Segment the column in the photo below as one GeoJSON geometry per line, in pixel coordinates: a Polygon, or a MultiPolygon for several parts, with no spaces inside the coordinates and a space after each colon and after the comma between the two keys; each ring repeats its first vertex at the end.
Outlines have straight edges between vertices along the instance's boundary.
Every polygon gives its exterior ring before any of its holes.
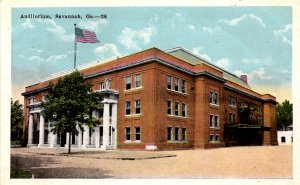
{"type": "Polygon", "coordinates": [[[103,145],[104,149],[107,149],[107,146],[109,146],[109,103],[104,103],[103,118],[103,145]]]}
{"type": "Polygon", "coordinates": [[[69,144],[70,140],[69,142],[69,134],[71,133],[67,132],[66,135],[66,142],[65,147],[67,147],[68,149],[69,144]]]}
{"type": "Polygon", "coordinates": [[[78,129],[77,127],[78,131],[78,133],[77,142],[78,148],[82,146],[82,131],[80,127],[78,126],[80,125],[77,125],[78,129]]]}
{"type": "Polygon", "coordinates": [[[39,137],[39,143],[38,147],[40,147],[44,145],[44,118],[40,113],[40,122],[39,137]]]}
{"type": "Polygon", "coordinates": [[[54,147],[57,145],[57,135],[52,132],[51,131],[51,124],[49,121],[49,146],[53,148],[54,147]]]}
{"type": "Polygon", "coordinates": [[[114,149],[118,148],[117,147],[117,103],[116,103],[112,105],[112,126],[115,130],[114,129],[114,133],[112,133],[112,144],[114,149]]]}
{"type": "Polygon", "coordinates": [[[28,145],[32,145],[33,143],[33,114],[29,114],[29,118],[28,133],[28,145]]]}
{"type": "Polygon", "coordinates": [[[83,140],[83,146],[81,147],[86,148],[89,144],[89,127],[86,125],[82,126],[84,127],[83,140]]]}
{"type": "Polygon", "coordinates": [[[96,148],[100,148],[100,127],[98,126],[96,127],[95,128],[95,134],[94,132],[95,136],[95,146],[96,148]]]}

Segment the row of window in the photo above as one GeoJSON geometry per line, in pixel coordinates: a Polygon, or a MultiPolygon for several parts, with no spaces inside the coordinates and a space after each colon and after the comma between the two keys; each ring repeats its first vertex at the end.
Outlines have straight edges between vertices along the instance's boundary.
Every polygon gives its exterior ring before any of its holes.
{"type": "MultiPolygon", "coordinates": [[[[177,116],[187,117],[187,105],[184,103],[175,102],[175,108],[174,115],[177,116]],[[181,114],[179,114],[180,111],[179,110],[181,104],[181,114]]],[[[167,105],[167,114],[169,115],[173,115],[172,104],[173,102],[170,100],[168,100],[167,105]]]]}
{"type": "Polygon", "coordinates": [[[167,89],[172,90],[179,92],[180,91],[185,94],[186,92],[186,82],[185,80],[180,80],[179,78],[175,77],[173,78],[173,76],[167,76],[167,89]],[[173,79],[174,79],[174,83],[173,84],[173,79]],[[179,82],[181,81],[181,83],[179,82]]]}
{"type": "Polygon", "coordinates": [[[212,115],[211,113],[210,118],[210,128],[219,128],[219,116],[217,115],[212,115]]]}
{"type": "MultiPolygon", "coordinates": [[[[138,99],[136,100],[135,101],[135,110],[134,114],[141,114],[141,101],[142,100],[138,99]]],[[[129,115],[132,114],[131,109],[131,101],[127,101],[125,102],[125,106],[126,112],[125,110],[125,115],[129,115]]]]}
{"type": "Polygon", "coordinates": [[[100,82],[99,87],[100,90],[107,89],[111,89],[112,84],[112,80],[108,78],[106,78],[105,80],[105,84],[104,82],[100,82]]]}
{"type": "MultiPolygon", "coordinates": [[[[134,136],[133,141],[141,141],[141,128],[139,127],[134,127],[134,136]]],[[[125,127],[125,141],[130,142],[132,138],[131,137],[131,127],[125,127]]]]}
{"type": "Polygon", "coordinates": [[[219,105],[219,97],[217,92],[209,92],[209,100],[210,104],[219,105]]]}
{"type": "Polygon", "coordinates": [[[168,141],[186,141],[187,139],[187,130],[186,128],[172,127],[168,127],[167,130],[167,137],[168,141]]]}
{"type": "MultiPolygon", "coordinates": [[[[134,77],[134,88],[137,88],[142,87],[141,76],[141,74],[135,74],[134,77]]],[[[125,79],[125,89],[128,90],[132,89],[132,76],[130,75],[128,76],[126,76],[125,79]]]]}

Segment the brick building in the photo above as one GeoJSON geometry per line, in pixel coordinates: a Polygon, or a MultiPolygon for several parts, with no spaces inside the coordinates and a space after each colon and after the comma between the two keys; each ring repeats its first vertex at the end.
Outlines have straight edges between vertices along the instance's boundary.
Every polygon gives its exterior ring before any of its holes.
{"type": "MultiPolygon", "coordinates": [[[[91,147],[106,149],[152,149],[165,150],[195,148],[206,148],[239,145],[277,145],[277,134],[275,114],[276,98],[272,95],[253,92],[247,82],[247,76],[238,77],[218,67],[182,48],[178,47],[164,52],[156,48],[153,48],[123,57],[112,58],[105,61],[97,61],[78,68],[86,80],[92,82],[94,93],[102,93],[106,96],[103,101],[98,103],[104,103],[103,113],[96,110],[92,113],[96,118],[103,117],[103,124],[93,128],[86,127],[76,136],[72,136],[72,147],[86,148],[91,147]]],[[[41,104],[45,99],[49,82],[72,72],[71,70],[54,75],[36,84],[26,87],[23,94],[25,109],[24,129],[28,146],[36,145],[54,147],[59,146],[64,147],[68,142],[68,133],[61,133],[54,135],[50,132],[50,123],[39,114],[42,109],[41,104]]]]}

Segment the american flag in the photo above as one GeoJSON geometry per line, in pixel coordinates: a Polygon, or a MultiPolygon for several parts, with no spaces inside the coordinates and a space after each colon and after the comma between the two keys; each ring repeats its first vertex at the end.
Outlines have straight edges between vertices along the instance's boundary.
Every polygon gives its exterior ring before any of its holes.
{"type": "Polygon", "coordinates": [[[95,32],[90,31],[86,29],[81,29],[76,27],[75,30],[76,40],[77,42],[86,43],[99,43],[100,41],[98,40],[96,35],[95,32]]]}

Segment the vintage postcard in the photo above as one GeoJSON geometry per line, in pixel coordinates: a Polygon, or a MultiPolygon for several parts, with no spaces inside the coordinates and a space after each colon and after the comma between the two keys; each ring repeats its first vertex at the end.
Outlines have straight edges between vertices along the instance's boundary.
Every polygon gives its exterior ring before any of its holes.
{"type": "MultiPolygon", "coordinates": [[[[7,20],[1,19],[1,31],[10,34],[10,40],[5,38],[1,42],[1,53],[8,52],[9,64],[1,63],[1,73],[6,65],[10,65],[8,86],[11,90],[11,94],[6,94],[6,103],[11,98],[11,109],[4,112],[1,105],[1,116],[7,114],[11,117],[10,133],[6,135],[7,156],[9,160],[1,167],[7,176],[5,182],[9,184],[16,183],[16,179],[29,178],[31,183],[39,179],[169,179],[198,179],[187,183],[226,179],[246,180],[242,183],[267,183],[263,180],[280,179],[285,183],[295,183],[295,175],[294,131],[296,98],[292,92],[297,86],[292,85],[292,79],[296,79],[293,47],[296,42],[295,31],[296,25],[295,10],[300,9],[294,1],[284,4],[273,4],[267,1],[263,4],[250,4],[234,1],[230,4],[220,4],[216,7],[209,3],[166,5],[157,6],[139,4],[135,6],[123,4],[75,4],[71,6],[50,4],[49,8],[40,4],[40,6],[3,3],[10,9],[1,11],[9,14],[7,20]],[[5,48],[5,41],[10,41],[9,47],[5,48]]],[[[1,74],[1,90],[5,87],[1,74]]]]}

